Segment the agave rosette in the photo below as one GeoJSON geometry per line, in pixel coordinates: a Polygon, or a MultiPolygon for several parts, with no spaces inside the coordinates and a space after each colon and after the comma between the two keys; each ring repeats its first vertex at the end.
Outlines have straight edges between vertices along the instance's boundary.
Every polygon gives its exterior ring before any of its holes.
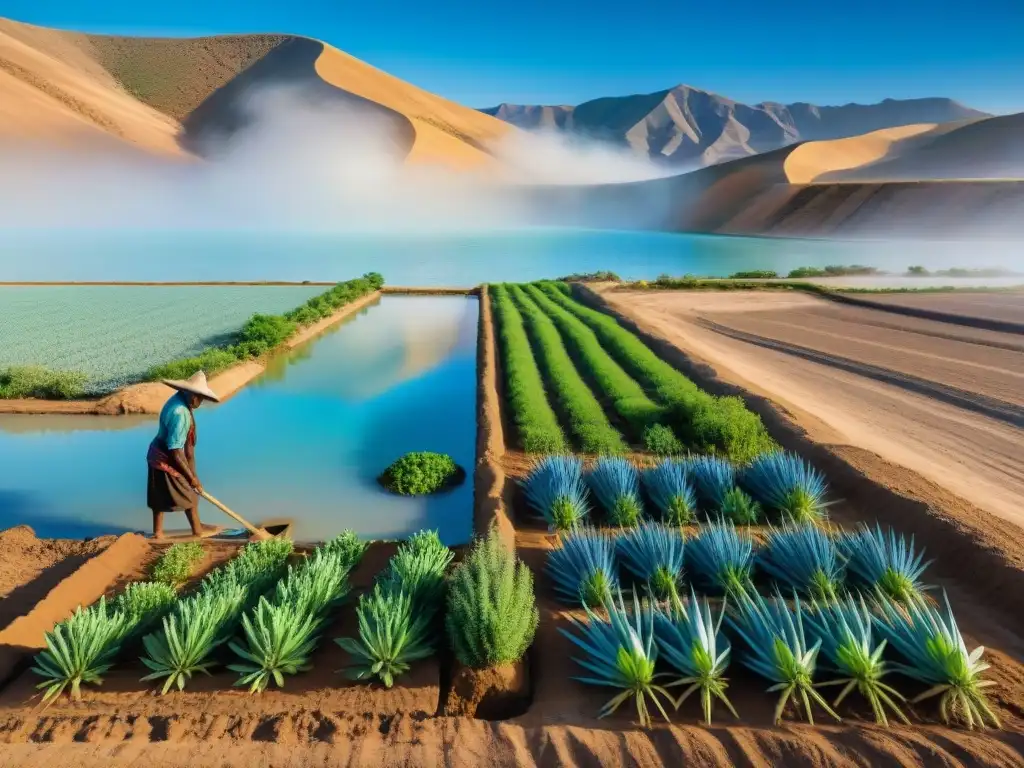
{"type": "Polygon", "coordinates": [[[840,719],[816,689],[813,682],[821,639],[810,645],[804,631],[803,614],[798,596],[794,595],[795,608],[789,607],[778,592],[770,604],[756,592],[748,592],[738,601],[734,611],[728,618],[731,627],[743,641],[743,649],[739,660],[752,671],[775,684],[768,688],[768,692],[781,692],[774,716],[775,724],[780,724],[787,704],[791,699],[798,704],[802,703],[807,720],[813,725],[812,701],[835,719],[840,719]]]}
{"type": "Polygon", "coordinates": [[[587,477],[587,483],[604,510],[610,523],[617,526],[628,527],[638,525],[643,515],[643,508],[640,496],[638,471],[634,465],[626,459],[604,457],[597,460],[587,477]]]}
{"type": "Polygon", "coordinates": [[[665,599],[677,593],[684,566],[684,538],[681,529],[660,523],[647,522],[635,528],[626,530],[617,540],[617,551],[625,567],[638,579],[646,584],[655,599],[665,599]]]}
{"type": "Polygon", "coordinates": [[[576,605],[581,604],[596,607],[605,605],[614,590],[619,587],[615,557],[615,543],[607,533],[596,529],[582,528],[561,537],[560,546],[548,554],[546,570],[553,583],[556,594],[565,602],[576,605]]]}
{"type": "Polygon", "coordinates": [[[752,589],[751,577],[754,561],[754,541],[748,534],[738,531],[732,523],[719,520],[702,526],[697,535],[689,539],[686,552],[687,566],[691,580],[695,581],[707,591],[738,595],[752,589]]]}
{"type": "Polygon", "coordinates": [[[527,501],[533,510],[545,520],[552,531],[568,531],[580,524],[589,513],[586,486],[583,479],[583,464],[580,458],[572,456],[549,456],[535,465],[523,484],[527,501]]]}
{"type": "Polygon", "coordinates": [[[830,668],[843,677],[820,685],[843,685],[843,687],[831,706],[836,707],[855,689],[870,703],[877,723],[888,726],[887,709],[906,725],[910,723],[897,704],[905,698],[882,680],[890,670],[883,657],[887,642],[884,638],[876,642],[872,632],[873,618],[863,599],[847,595],[844,599],[823,603],[815,603],[812,610],[805,615],[811,634],[821,640],[821,653],[830,668]]]}
{"type": "Polygon", "coordinates": [[[729,460],[713,455],[698,455],[688,458],[685,462],[699,499],[705,510],[717,511],[721,509],[726,499],[726,494],[736,486],[736,470],[734,466],[729,460]]]}
{"type": "Polygon", "coordinates": [[[606,604],[608,619],[603,618],[585,606],[587,620],[583,621],[570,616],[569,620],[576,633],[559,627],[559,631],[583,651],[584,656],[574,656],[573,660],[590,674],[573,677],[582,683],[621,689],[600,710],[599,717],[604,718],[614,713],[623,703],[631,698],[635,700],[639,722],[644,727],[649,727],[651,722],[648,699],[655,705],[666,721],[670,720],[658,696],[672,702],[669,692],[655,682],[660,675],[654,673],[658,652],[654,637],[654,616],[650,610],[641,610],[635,595],[632,613],[626,611],[620,591],[616,599],[611,597],[606,604]]]}
{"type": "Polygon", "coordinates": [[[780,528],[774,528],[769,531],[767,539],[758,556],[758,566],[779,585],[794,590],[819,601],[829,601],[837,599],[841,591],[844,578],[842,565],[836,545],[831,535],[816,525],[808,524],[797,525],[789,523],[780,528]]]}
{"type": "Polygon", "coordinates": [[[743,471],[741,480],[745,489],[766,508],[777,511],[783,518],[798,523],[817,522],[824,519],[828,504],[825,499],[828,487],[824,476],[799,456],[787,452],[778,451],[759,455],[743,471]]]}
{"type": "Polygon", "coordinates": [[[688,473],[688,464],[677,460],[667,459],[645,470],[642,475],[643,483],[649,498],[659,512],[664,522],[675,525],[685,525],[694,522],[696,515],[696,494],[688,473]]]}
{"type": "Polygon", "coordinates": [[[699,692],[705,721],[710,726],[714,699],[721,701],[736,718],[738,715],[725,693],[728,683],[724,675],[728,667],[731,648],[727,638],[720,631],[725,612],[724,604],[715,620],[706,596],[698,598],[691,588],[689,600],[674,594],[667,605],[654,607],[654,631],[660,657],[681,677],[665,687],[687,686],[675,704],[676,710],[693,694],[699,692]]]}
{"type": "Polygon", "coordinates": [[[902,603],[881,595],[874,618],[875,626],[905,661],[893,664],[893,669],[931,686],[911,701],[917,703],[940,695],[940,714],[945,722],[961,721],[971,729],[989,724],[999,727],[1000,723],[985,694],[985,689],[995,682],[982,679],[982,673],[991,666],[982,660],[984,647],[980,646],[969,652],[951,609],[947,595],[943,592],[943,609],[918,598],[902,603]]]}
{"type": "Polygon", "coordinates": [[[839,542],[840,550],[846,561],[848,571],[854,580],[871,592],[877,590],[896,600],[907,603],[921,597],[928,588],[921,581],[921,576],[932,561],[924,561],[924,550],[919,551],[915,548],[913,535],[908,539],[891,528],[885,532],[878,523],[873,527],[863,525],[857,530],[841,538],[839,542]]]}

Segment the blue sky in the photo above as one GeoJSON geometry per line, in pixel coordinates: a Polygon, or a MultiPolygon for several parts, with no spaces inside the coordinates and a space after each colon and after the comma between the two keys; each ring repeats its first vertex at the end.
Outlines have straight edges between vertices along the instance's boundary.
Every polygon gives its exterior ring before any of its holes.
{"type": "Polygon", "coordinates": [[[18,20],[85,31],[124,34],[198,35],[237,32],[278,31],[315,36],[417,85],[470,106],[481,107],[500,103],[576,103],[600,96],[650,92],[684,82],[743,101],[806,101],[819,104],[876,101],[886,97],[950,96],[977,108],[999,112],[1024,111],[1024,0],[863,0],[686,2],[682,0],[594,1],[518,0],[513,3],[459,0],[424,3],[411,0],[248,0],[177,0],[171,4],[122,0],[4,0],[0,13],[18,20]]]}

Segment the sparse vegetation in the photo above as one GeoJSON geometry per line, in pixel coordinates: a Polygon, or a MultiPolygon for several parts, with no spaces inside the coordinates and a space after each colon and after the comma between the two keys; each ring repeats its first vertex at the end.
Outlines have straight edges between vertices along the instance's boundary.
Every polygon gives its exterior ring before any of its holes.
{"type": "Polygon", "coordinates": [[[734,273],[729,276],[729,279],[774,279],[778,278],[778,273],[773,270],[749,270],[747,271],[739,271],[734,273]]]}
{"type": "Polygon", "coordinates": [[[597,271],[588,273],[574,273],[557,279],[558,282],[620,282],[621,278],[616,273],[609,271],[597,271]]]}
{"type": "Polygon", "coordinates": [[[435,493],[448,489],[460,483],[465,477],[465,470],[457,464],[450,455],[431,452],[422,451],[409,453],[399,458],[386,469],[377,480],[386,489],[399,495],[423,495],[435,493]]]}
{"type": "Polygon", "coordinates": [[[790,271],[787,276],[792,279],[849,276],[864,276],[881,274],[877,268],[861,265],[830,265],[822,268],[814,267],[799,267],[790,271]]]}

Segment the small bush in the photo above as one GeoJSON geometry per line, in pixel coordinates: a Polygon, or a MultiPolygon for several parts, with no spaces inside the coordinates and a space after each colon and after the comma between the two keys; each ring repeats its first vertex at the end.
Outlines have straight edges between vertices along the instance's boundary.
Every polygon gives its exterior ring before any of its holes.
{"type": "Polygon", "coordinates": [[[445,490],[460,483],[465,478],[465,472],[449,455],[425,451],[408,453],[391,464],[377,480],[386,490],[403,495],[425,495],[445,490]]]}
{"type": "Polygon", "coordinates": [[[683,454],[684,447],[669,427],[661,424],[654,424],[649,426],[644,430],[643,441],[645,448],[648,452],[661,456],[671,456],[683,454]]]}
{"type": "Polygon", "coordinates": [[[747,271],[739,271],[734,273],[729,276],[729,279],[774,279],[778,278],[778,273],[773,270],[749,270],[747,271]]]}
{"type": "Polygon", "coordinates": [[[82,395],[87,376],[81,372],[53,371],[40,366],[11,366],[0,370],[0,399],[35,398],[56,400],[77,398],[82,395]]]}
{"type": "Polygon", "coordinates": [[[225,369],[237,363],[239,359],[232,350],[220,348],[210,348],[205,350],[197,356],[173,361],[151,368],[145,375],[146,380],[177,379],[187,379],[198,371],[202,370],[209,376],[225,369]]]}
{"type": "Polygon", "coordinates": [[[705,396],[695,398],[690,404],[681,406],[677,411],[680,432],[695,450],[710,453],[720,453],[737,463],[747,462],[759,455],[776,449],[777,445],[767,433],[759,416],[746,408],[744,402],[737,396],[716,397],[701,393],[705,396]]]}
{"type": "Polygon", "coordinates": [[[539,621],[539,614],[535,602],[532,573],[529,567],[518,559],[503,543],[496,527],[492,527],[486,538],[477,541],[465,559],[453,572],[448,591],[447,634],[456,657],[464,666],[480,669],[519,662],[531,644],[539,621]]]}
{"type": "Polygon", "coordinates": [[[186,582],[190,577],[196,564],[204,557],[204,550],[202,544],[197,542],[175,544],[167,549],[154,564],[151,570],[151,577],[154,581],[164,583],[176,587],[186,582]]]}
{"type": "Polygon", "coordinates": [[[288,339],[296,330],[296,324],[283,316],[255,314],[250,319],[243,327],[240,335],[239,344],[254,343],[264,345],[269,349],[273,349],[288,339]]]}

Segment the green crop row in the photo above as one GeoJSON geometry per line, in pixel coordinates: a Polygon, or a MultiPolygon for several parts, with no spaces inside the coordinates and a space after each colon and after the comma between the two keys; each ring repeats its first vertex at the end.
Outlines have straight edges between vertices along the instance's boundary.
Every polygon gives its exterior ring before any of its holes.
{"type": "Polygon", "coordinates": [[[520,313],[508,295],[507,289],[501,285],[494,285],[490,287],[505,380],[505,394],[518,435],[520,447],[528,453],[557,453],[566,451],[566,441],[555,414],[548,401],[541,375],[533,356],[520,313]]]}
{"type": "Polygon", "coordinates": [[[544,283],[540,288],[552,301],[577,317],[591,329],[611,356],[652,393],[655,398],[670,409],[670,417],[676,432],[693,450],[724,455],[735,461],[746,461],[776,446],[758,416],[747,409],[739,397],[716,397],[704,391],[671,365],[662,360],[641,340],[609,315],[587,307],[568,296],[553,283],[544,283]]]}
{"type": "Polygon", "coordinates": [[[146,380],[185,379],[202,369],[209,376],[237,363],[261,357],[285,342],[301,328],[312,325],[330,316],[342,307],[372,292],[380,289],[384,282],[381,274],[372,272],[358,278],[337,284],[327,291],[310,299],[304,304],[282,315],[254,314],[243,327],[234,344],[208,348],[196,356],[176,360],[153,367],[145,375],[146,380]]]}
{"type": "Polygon", "coordinates": [[[658,422],[664,415],[664,408],[651,400],[640,385],[614,360],[602,346],[594,331],[575,316],[554,302],[537,285],[528,285],[525,290],[535,303],[554,323],[581,370],[611,404],[612,408],[627,426],[631,438],[639,443],[647,427],[658,422]]]}
{"type": "Polygon", "coordinates": [[[544,375],[545,384],[554,395],[559,409],[578,448],[587,453],[608,454],[623,453],[627,447],[618,431],[610,424],[602,406],[578,372],[552,320],[531,300],[519,285],[511,285],[510,293],[525,320],[534,352],[544,375]]]}

